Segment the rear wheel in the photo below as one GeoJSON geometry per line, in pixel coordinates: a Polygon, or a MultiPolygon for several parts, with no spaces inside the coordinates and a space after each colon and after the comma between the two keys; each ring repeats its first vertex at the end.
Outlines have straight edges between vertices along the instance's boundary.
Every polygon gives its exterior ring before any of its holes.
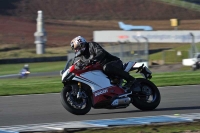
{"type": "Polygon", "coordinates": [[[77,115],[84,115],[88,113],[90,111],[91,107],[91,102],[89,97],[88,96],[87,92],[82,89],[81,94],[81,98],[77,98],[77,94],[74,90],[73,91],[71,86],[65,86],[61,92],[61,102],[64,108],[70,112],[71,113],[77,115]]]}
{"type": "Polygon", "coordinates": [[[159,104],[161,99],[160,93],[158,89],[155,84],[150,81],[143,78],[138,78],[137,80],[140,85],[141,91],[139,92],[134,92],[136,95],[132,97],[132,104],[139,109],[144,111],[151,110],[155,109],[159,104]]]}

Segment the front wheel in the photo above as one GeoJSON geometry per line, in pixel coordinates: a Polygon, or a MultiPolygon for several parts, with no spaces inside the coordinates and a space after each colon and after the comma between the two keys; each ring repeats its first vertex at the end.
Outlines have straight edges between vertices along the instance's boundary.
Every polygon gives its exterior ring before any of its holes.
{"type": "Polygon", "coordinates": [[[65,86],[61,92],[61,102],[64,108],[70,112],[71,113],[77,115],[84,115],[88,113],[90,111],[91,107],[91,102],[89,96],[85,90],[84,92],[83,88],[81,92],[82,96],[81,98],[77,98],[77,92],[73,90],[71,86],[65,86]]]}
{"type": "Polygon", "coordinates": [[[158,89],[155,84],[148,80],[143,78],[138,78],[137,81],[140,85],[141,91],[135,93],[135,94],[132,98],[132,104],[137,108],[144,111],[152,110],[156,108],[159,104],[161,99],[160,93],[158,89]]]}

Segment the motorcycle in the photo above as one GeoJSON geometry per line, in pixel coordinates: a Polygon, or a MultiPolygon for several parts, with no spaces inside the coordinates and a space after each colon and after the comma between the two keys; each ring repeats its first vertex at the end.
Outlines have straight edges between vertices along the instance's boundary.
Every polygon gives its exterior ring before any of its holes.
{"type": "Polygon", "coordinates": [[[198,69],[200,69],[200,53],[195,53],[194,56],[193,60],[194,64],[192,66],[192,70],[194,71],[198,69]]]}
{"type": "Polygon", "coordinates": [[[23,78],[27,78],[30,73],[31,72],[25,69],[22,69],[19,73],[19,78],[18,76],[19,79],[23,78]]]}
{"type": "Polygon", "coordinates": [[[154,83],[150,81],[152,76],[152,72],[148,68],[143,65],[139,67],[134,67],[137,62],[132,62],[124,63],[124,71],[131,72],[129,71],[137,70],[136,73],[140,73],[144,78],[136,78],[136,84],[134,83],[131,88],[128,89],[123,86],[124,84],[123,80],[119,77],[115,76],[110,77],[104,74],[102,70],[102,66],[99,63],[93,62],[86,66],[80,70],[76,69],[76,65],[79,61],[73,62],[71,66],[69,61],[68,61],[64,70],[60,73],[62,76],[62,82],[64,86],[61,92],[61,98],[60,96],[61,103],[66,110],[73,114],[78,115],[84,115],[88,113],[92,108],[97,109],[118,109],[127,107],[131,104],[137,108],[143,111],[153,110],[159,105],[161,98],[160,92],[154,83]]]}
{"type": "Polygon", "coordinates": [[[200,69],[200,61],[196,61],[192,66],[192,70],[194,71],[198,69],[200,69]]]}

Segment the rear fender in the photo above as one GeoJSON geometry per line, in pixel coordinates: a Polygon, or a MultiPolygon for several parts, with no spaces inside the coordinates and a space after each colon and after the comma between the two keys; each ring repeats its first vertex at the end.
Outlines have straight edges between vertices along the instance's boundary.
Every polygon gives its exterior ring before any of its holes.
{"type": "Polygon", "coordinates": [[[152,73],[146,66],[144,67],[143,68],[140,72],[141,75],[146,79],[151,79],[152,77],[152,73]]]}

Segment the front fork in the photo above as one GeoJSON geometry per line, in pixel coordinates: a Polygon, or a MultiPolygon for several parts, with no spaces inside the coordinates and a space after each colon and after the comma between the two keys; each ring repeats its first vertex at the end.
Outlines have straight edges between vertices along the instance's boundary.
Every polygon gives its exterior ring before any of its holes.
{"type": "Polygon", "coordinates": [[[81,82],[78,82],[78,88],[77,95],[77,99],[82,99],[80,98],[84,99],[88,97],[87,96],[85,92],[86,91],[83,91],[82,87],[81,82]]]}
{"type": "Polygon", "coordinates": [[[81,98],[81,84],[82,83],[78,82],[78,90],[77,97],[78,99],[81,98]]]}

